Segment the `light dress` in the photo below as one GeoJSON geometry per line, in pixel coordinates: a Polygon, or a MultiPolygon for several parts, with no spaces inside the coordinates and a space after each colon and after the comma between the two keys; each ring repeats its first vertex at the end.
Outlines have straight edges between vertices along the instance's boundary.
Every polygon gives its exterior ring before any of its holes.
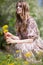
{"type": "Polygon", "coordinates": [[[43,41],[40,36],[39,32],[38,27],[35,20],[31,17],[27,20],[28,23],[27,32],[22,32],[20,29],[21,33],[22,34],[18,34],[16,35],[21,36],[21,39],[28,39],[33,38],[33,42],[31,43],[23,43],[19,44],[21,43],[15,45],[16,49],[21,50],[22,57],[27,59],[27,57],[30,61],[30,58],[33,58],[31,57],[35,58],[35,55],[39,53],[39,52],[43,52],[43,41]],[[26,55],[27,55],[27,56],[26,57],[26,55]]]}

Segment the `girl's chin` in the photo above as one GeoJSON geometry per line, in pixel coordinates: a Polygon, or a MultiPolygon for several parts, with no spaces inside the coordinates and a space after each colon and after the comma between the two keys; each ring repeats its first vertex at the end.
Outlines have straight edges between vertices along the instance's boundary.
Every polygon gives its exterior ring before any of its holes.
{"type": "Polygon", "coordinates": [[[16,13],[20,15],[22,13],[16,13]]]}
{"type": "Polygon", "coordinates": [[[21,14],[21,12],[17,12],[17,14],[21,14]]]}

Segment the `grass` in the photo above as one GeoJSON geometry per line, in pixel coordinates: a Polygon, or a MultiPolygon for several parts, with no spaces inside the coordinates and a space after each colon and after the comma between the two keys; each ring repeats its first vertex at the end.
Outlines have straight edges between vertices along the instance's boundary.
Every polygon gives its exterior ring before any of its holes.
{"type": "Polygon", "coordinates": [[[42,59],[41,57],[42,61],[41,63],[31,63],[25,60],[18,58],[14,58],[14,56],[10,54],[6,54],[2,52],[0,52],[0,65],[43,65],[43,56],[42,59]]]}

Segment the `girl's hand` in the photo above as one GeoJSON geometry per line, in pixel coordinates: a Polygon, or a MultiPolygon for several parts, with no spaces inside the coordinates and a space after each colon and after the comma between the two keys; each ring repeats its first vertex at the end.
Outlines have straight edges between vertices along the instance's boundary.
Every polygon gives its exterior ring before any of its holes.
{"type": "Polygon", "coordinates": [[[15,36],[9,32],[7,32],[7,34],[6,32],[4,36],[6,37],[4,38],[9,37],[15,40],[18,40],[20,38],[17,36],[15,36]]]}
{"type": "Polygon", "coordinates": [[[9,37],[7,37],[6,40],[7,44],[15,43],[14,42],[14,40],[9,37]]]}
{"type": "Polygon", "coordinates": [[[6,33],[4,33],[5,37],[7,36],[8,37],[12,37],[14,35],[9,32],[6,33]]]}

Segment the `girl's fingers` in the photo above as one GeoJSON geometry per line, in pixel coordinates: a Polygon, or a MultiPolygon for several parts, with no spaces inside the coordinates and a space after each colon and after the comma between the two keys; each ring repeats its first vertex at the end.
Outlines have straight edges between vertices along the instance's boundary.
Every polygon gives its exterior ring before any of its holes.
{"type": "Polygon", "coordinates": [[[6,37],[6,39],[9,39],[11,37],[6,37]]]}
{"type": "Polygon", "coordinates": [[[9,38],[6,39],[7,44],[11,43],[11,39],[9,38]]]}
{"type": "Polygon", "coordinates": [[[4,35],[5,39],[10,38],[12,37],[8,34],[6,34],[4,35]]]}
{"type": "Polygon", "coordinates": [[[8,32],[7,33],[6,32],[4,36],[6,37],[4,38],[9,37],[13,39],[19,39],[19,37],[15,36],[12,34],[8,32]]]}
{"type": "Polygon", "coordinates": [[[12,36],[12,34],[8,32],[4,34],[6,35],[4,36],[8,36],[8,37],[12,36]]]}
{"type": "Polygon", "coordinates": [[[7,31],[7,35],[12,36],[12,34],[8,32],[7,31]]]}

